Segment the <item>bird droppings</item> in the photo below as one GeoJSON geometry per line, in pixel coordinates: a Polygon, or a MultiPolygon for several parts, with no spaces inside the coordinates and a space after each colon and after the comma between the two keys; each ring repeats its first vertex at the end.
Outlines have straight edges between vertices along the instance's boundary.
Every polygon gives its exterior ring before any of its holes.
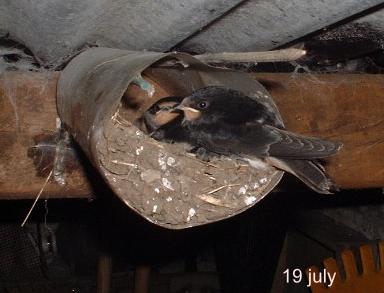
{"type": "Polygon", "coordinates": [[[171,166],[175,165],[176,161],[173,157],[168,157],[167,161],[167,165],[170,166],[171,166]]]}
{"type": "Polygon", "coordinates": [[[156,193],[160,193],[160,189],[159,188],[155,188],[154,190],[156,193]]]}
{"type": "Polygon", "coordinates": [[[190,208],[188,212],[188,215],[186,220],[188,221],[186,222],[190,222],[191,218],[196,214],[196,212],[194,208],[190,208]]]}
{"type": "Polygon", "coordinates": [[[159,155],[158,160],[159,166],[160,166],[162,170],[166,170],[167,168],[165,159],[165,155],[164,154],[160,152],[159,155]]]}
{"type": "Polygon", "coordinates": [[[246,194],[247,188],[244,186],[243,186],[239,189],[238,194],[240,195],[242,195],[246,194]]]}
{"type": "Polygon", "coordinates": [[[167,178],[162,178],[162,183],[164,187],[170,190],[174,191],[174,187],[173,189],[172,184],[167,178]]]}
{"type": "Polygon", "coordinates": [[[244,203],[248,206],[254,203],[257,199],[255,196],[246,196],[244,199],[244,203]]]}
{"type": "Polygon", "coordinates": [[[258,181],[262,184],[264,184],[269,180],[266,178],[262,178],[258,181]]]}
{"type": "Polygon", "coordinates": [[[138,147],[140,148],[136,148],[136,155],[140,155],[140,154],[144,149],[144,147],[142,146],[138,147]]]}
{"type": "Polygon", "coordinates": [[[171,202],[172,201],[172,197],[168,196],[166,199],[167,202],[171,202]]]}
{"type": "Polygon", "coordinates": [[[253,186],[253,189],[256,189],[260,187],[260,184],[257,182],[255,182],[253,186]]]}
{"type": "Polygon", "coordinates": [[[158,206],[156,205],[154,205],[152,211],[154,213],[156,213],[158,206]]]}

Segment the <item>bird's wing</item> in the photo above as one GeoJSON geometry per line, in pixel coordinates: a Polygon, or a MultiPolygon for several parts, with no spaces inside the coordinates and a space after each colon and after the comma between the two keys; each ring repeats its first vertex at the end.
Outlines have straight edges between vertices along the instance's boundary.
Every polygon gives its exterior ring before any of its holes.
{"type": "Polygon", "coordinates": [[[336,153],[342,144],[325,140],[318,138],[308,137],[296,134],[267,125],[257,123],[235,126],[223,123],[202,126],[196,132],[193,128],[190,134],[192,144],[201,146],[212,151],[223,154],[233,154],[241,156],[251,156],[264,157],[271,156],[280,158],[309,160],[327,157],[336,153]]]}
{"type": "Polygon", "coordinates": [[[268,155],[269,145],[276,143],[280,140],[280,136],[278,133],[274,133],[260,124],[256,124],[251,126],[245,125],[235,125],[219,122],[190,128],[189,133],[189,137],[191,145],[197,145],[205,148],[210,151],[225,155],[251,156],[264,157],[268,155]]]}
{"type": "Polygon", "coordinates": [[[308,160],[309,159],[318,159],[327,157],[336,154],[341,147],[341,143],[331,141],[318,138],[305,136],[297,134],[270,126],[264,126],[267,128],[273,133],[281,137],[280,138],[279,141],[270,145],[268,152],[269,156],[277,157],[281,158],[302,159],[308,160]]]}

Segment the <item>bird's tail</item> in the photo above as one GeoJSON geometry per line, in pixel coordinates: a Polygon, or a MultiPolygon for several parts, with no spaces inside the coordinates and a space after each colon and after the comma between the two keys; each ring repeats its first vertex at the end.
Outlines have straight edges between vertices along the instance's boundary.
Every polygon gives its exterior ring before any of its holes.
{"type": "Polygon", "coordinates": [[[324,194],[332,194],[332,191],[337,191],[338,189],[326,174],[323,167],[318,163],[314,161],[289,159],[284,159],[269,157],[267,161],[277,168],[281,169],[290,173],[295,176],[303,182],[309,187],[313,190],[319,193],[324,194]]]}

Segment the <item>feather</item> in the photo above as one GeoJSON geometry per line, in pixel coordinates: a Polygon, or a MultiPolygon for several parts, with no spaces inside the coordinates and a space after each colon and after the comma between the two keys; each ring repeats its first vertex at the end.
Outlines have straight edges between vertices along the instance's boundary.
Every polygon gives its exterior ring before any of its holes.
{"type": "Polygon", "coordinates": [[[324,171],[323,167],[319,164],[314,161],[304,160],[281,159],[279,158],[269,157],[265,160],[275,167],[291,174],[298,178],[313,190],[319,193],[324,194],[332,194],[332,191],[337,191],[338,189],[334,184],[328,177],[324,171]]]}
{"type": "Polygon", "coordinates": [[[336,154],[343,145],[340,143],[313,137],[304,136],[270,126],[265,126],[275,133],[280,136],[280,140],[277,142],[270,145],[268,153],[270,156],[282,158],[302,159],[303,160],[324,158],[336,154]]]}

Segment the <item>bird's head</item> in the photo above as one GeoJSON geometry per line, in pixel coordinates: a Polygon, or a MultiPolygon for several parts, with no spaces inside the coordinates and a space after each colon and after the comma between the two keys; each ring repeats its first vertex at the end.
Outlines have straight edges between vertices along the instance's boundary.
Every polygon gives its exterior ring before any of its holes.
{"type": "Polygon", "coordinates": [[[238,97],[241,93],[227,88],[216,86],[210,86],[208,87],[202,88],[192,93],[192,95],[185,97],[179,105],[174,109],[180,110],[184,112],[184,120],[189,123],[194,124],[213,123],[221,119],[228,120],[234,113],[234,108],[238,108],[240,101],[238,97]]]}

